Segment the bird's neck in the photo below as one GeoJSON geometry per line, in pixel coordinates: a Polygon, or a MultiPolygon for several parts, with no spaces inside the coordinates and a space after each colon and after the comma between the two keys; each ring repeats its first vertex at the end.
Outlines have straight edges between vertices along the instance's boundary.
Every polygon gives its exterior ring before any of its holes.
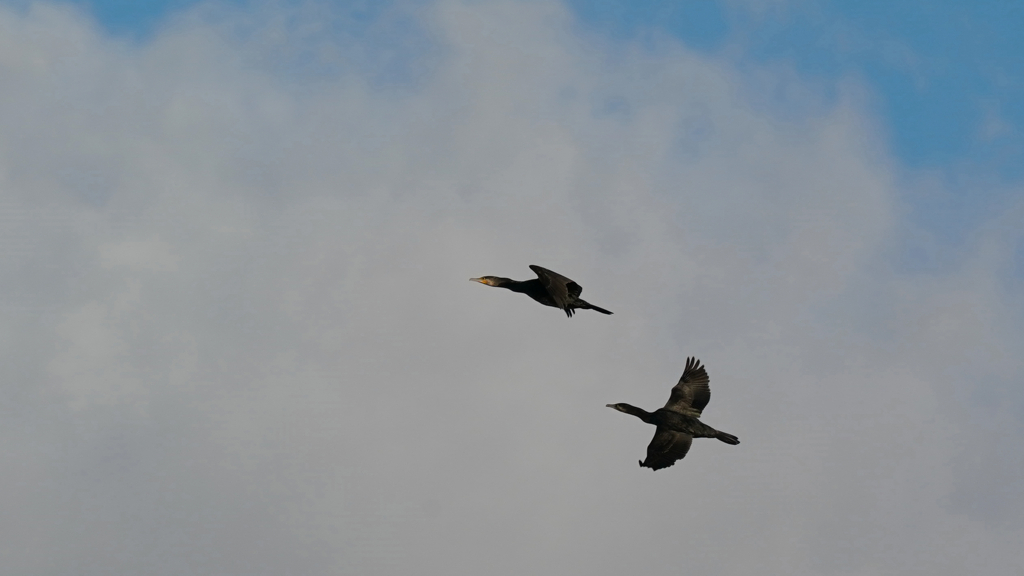
{"type": "Polygon", "coordinates": [[[654,417],[653,413],[648,412],[640,408],[627,404],[621,404],[621,408],[623,412],[636,416],[645,422],[654,424],[653,417],[654,417]]]}
{"type": "Polygon", "coordinates": [[[499,281],[500,283],[496,286],[508,289],[514,292],[524,292],[527,290],[524,286],[525,282],[505,278],[501,278],[499,281]]]}

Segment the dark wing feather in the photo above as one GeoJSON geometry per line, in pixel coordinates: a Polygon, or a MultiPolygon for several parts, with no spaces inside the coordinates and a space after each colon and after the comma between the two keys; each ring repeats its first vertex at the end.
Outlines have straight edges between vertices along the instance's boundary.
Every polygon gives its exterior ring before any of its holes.
{"type": "Polygon", "coordinates": [[[582,288],[575,282],[559,274],[536,265],[528,266],[534,271],[552,299],[559,308],[567,309],[570,303],[577,298],[582,293],[582,288]]]}
{"type": "Polygon", "coordinates": [[[657,470],[671,466],[686,455],[692,443],[692,437],[686,434],[659,427],[647,449],[647,459],[640,465],[657,470]]]}
{"type": "Polygon", "coordinates": [[[705,369],[696,358],[688,358],[685,370],[677,384],[673,387],[670,398],[664,407],[673,411],[686,413],[695,410],[698,416],[710,401],[709,377],[705,369]]]}

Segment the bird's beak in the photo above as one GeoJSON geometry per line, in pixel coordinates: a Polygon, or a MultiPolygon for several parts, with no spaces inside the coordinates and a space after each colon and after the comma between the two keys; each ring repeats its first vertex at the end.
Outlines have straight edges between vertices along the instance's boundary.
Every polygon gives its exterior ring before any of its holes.
{"type": "Polygon", "coordinates": [[[615,409],[615,405],[613,404],[608,404],[605,406],[611,408],[615,409]]]}
{"type": "Polygon", "coordinates": [[[489,281],[482,278],[472,278],[468,280],[488,285],[490,285],[489,281]]]}

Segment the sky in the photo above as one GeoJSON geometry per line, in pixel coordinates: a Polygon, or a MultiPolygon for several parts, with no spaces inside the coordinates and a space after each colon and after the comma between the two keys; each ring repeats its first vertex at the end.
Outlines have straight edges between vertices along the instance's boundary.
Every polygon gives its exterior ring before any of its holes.
{"type": "Polygon", "coordinates": [[[380,3],[277,2],[30,2],[0,1],[0,371],[0,553],[5,568],[17,574],[679,574],[1012,574],[1024,570],[1024,359],[1024,263],[1020,19],[1009,3],[643,2],[419,1],[380,3]],[[698,439],[685,459],[661,472],[638,467],[654,428],[604,405],[624,401],[652,410],[665,402],[689,355],[706,362],[713,394],[702,420],[741,438],[740,446],[698,439]],[[528,279],[534,263],[579,281],[584,298],[615,313],[581,312],[571,319],[519,295],[467,281],[482,274],[528,279]]]}

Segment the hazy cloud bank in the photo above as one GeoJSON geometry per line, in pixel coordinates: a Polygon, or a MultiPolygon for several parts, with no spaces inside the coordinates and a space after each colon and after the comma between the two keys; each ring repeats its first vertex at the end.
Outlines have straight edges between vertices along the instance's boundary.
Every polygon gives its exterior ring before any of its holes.
{"type": "Polygon", "coordinates": [[[1021,287],[1006,272],[1022,239],[1009,214],[978,231],[962,266],[929,275],[899,269],[906,225],[895,172],[854,89],[834,107],[780,71],[745,72],[666,42],[654,49],[604,43],[579,31],[563,9],[547,3],[440,3],[386,13],[368,36],[313,25],[331,12],[313,3],[302,12],[269,4],[253,14],[207,9],[182,17],[147,45],[133,46],[103,38],[81,17],[53,4],[0,13],[0,183],[3,381],[0,439],[4,563],[14,574],[142,574],[535,574],[693,573],[915,574],[1009,573],[1021,567],[1024,500],[1021,287]],[[662,404],[689,354],[707,362],[714,392],[706,420],[741,437],[738,448],[701,440],[681,464],[656,474],[635,466],[654,430],[602,406],[622,400],[650,408],[662,404]],[[483,273],[526,278],[535,262],[579,280],[586,298],[616,315],[580,314],[571,321],[520,296],[466,282],[483,273]]]}

